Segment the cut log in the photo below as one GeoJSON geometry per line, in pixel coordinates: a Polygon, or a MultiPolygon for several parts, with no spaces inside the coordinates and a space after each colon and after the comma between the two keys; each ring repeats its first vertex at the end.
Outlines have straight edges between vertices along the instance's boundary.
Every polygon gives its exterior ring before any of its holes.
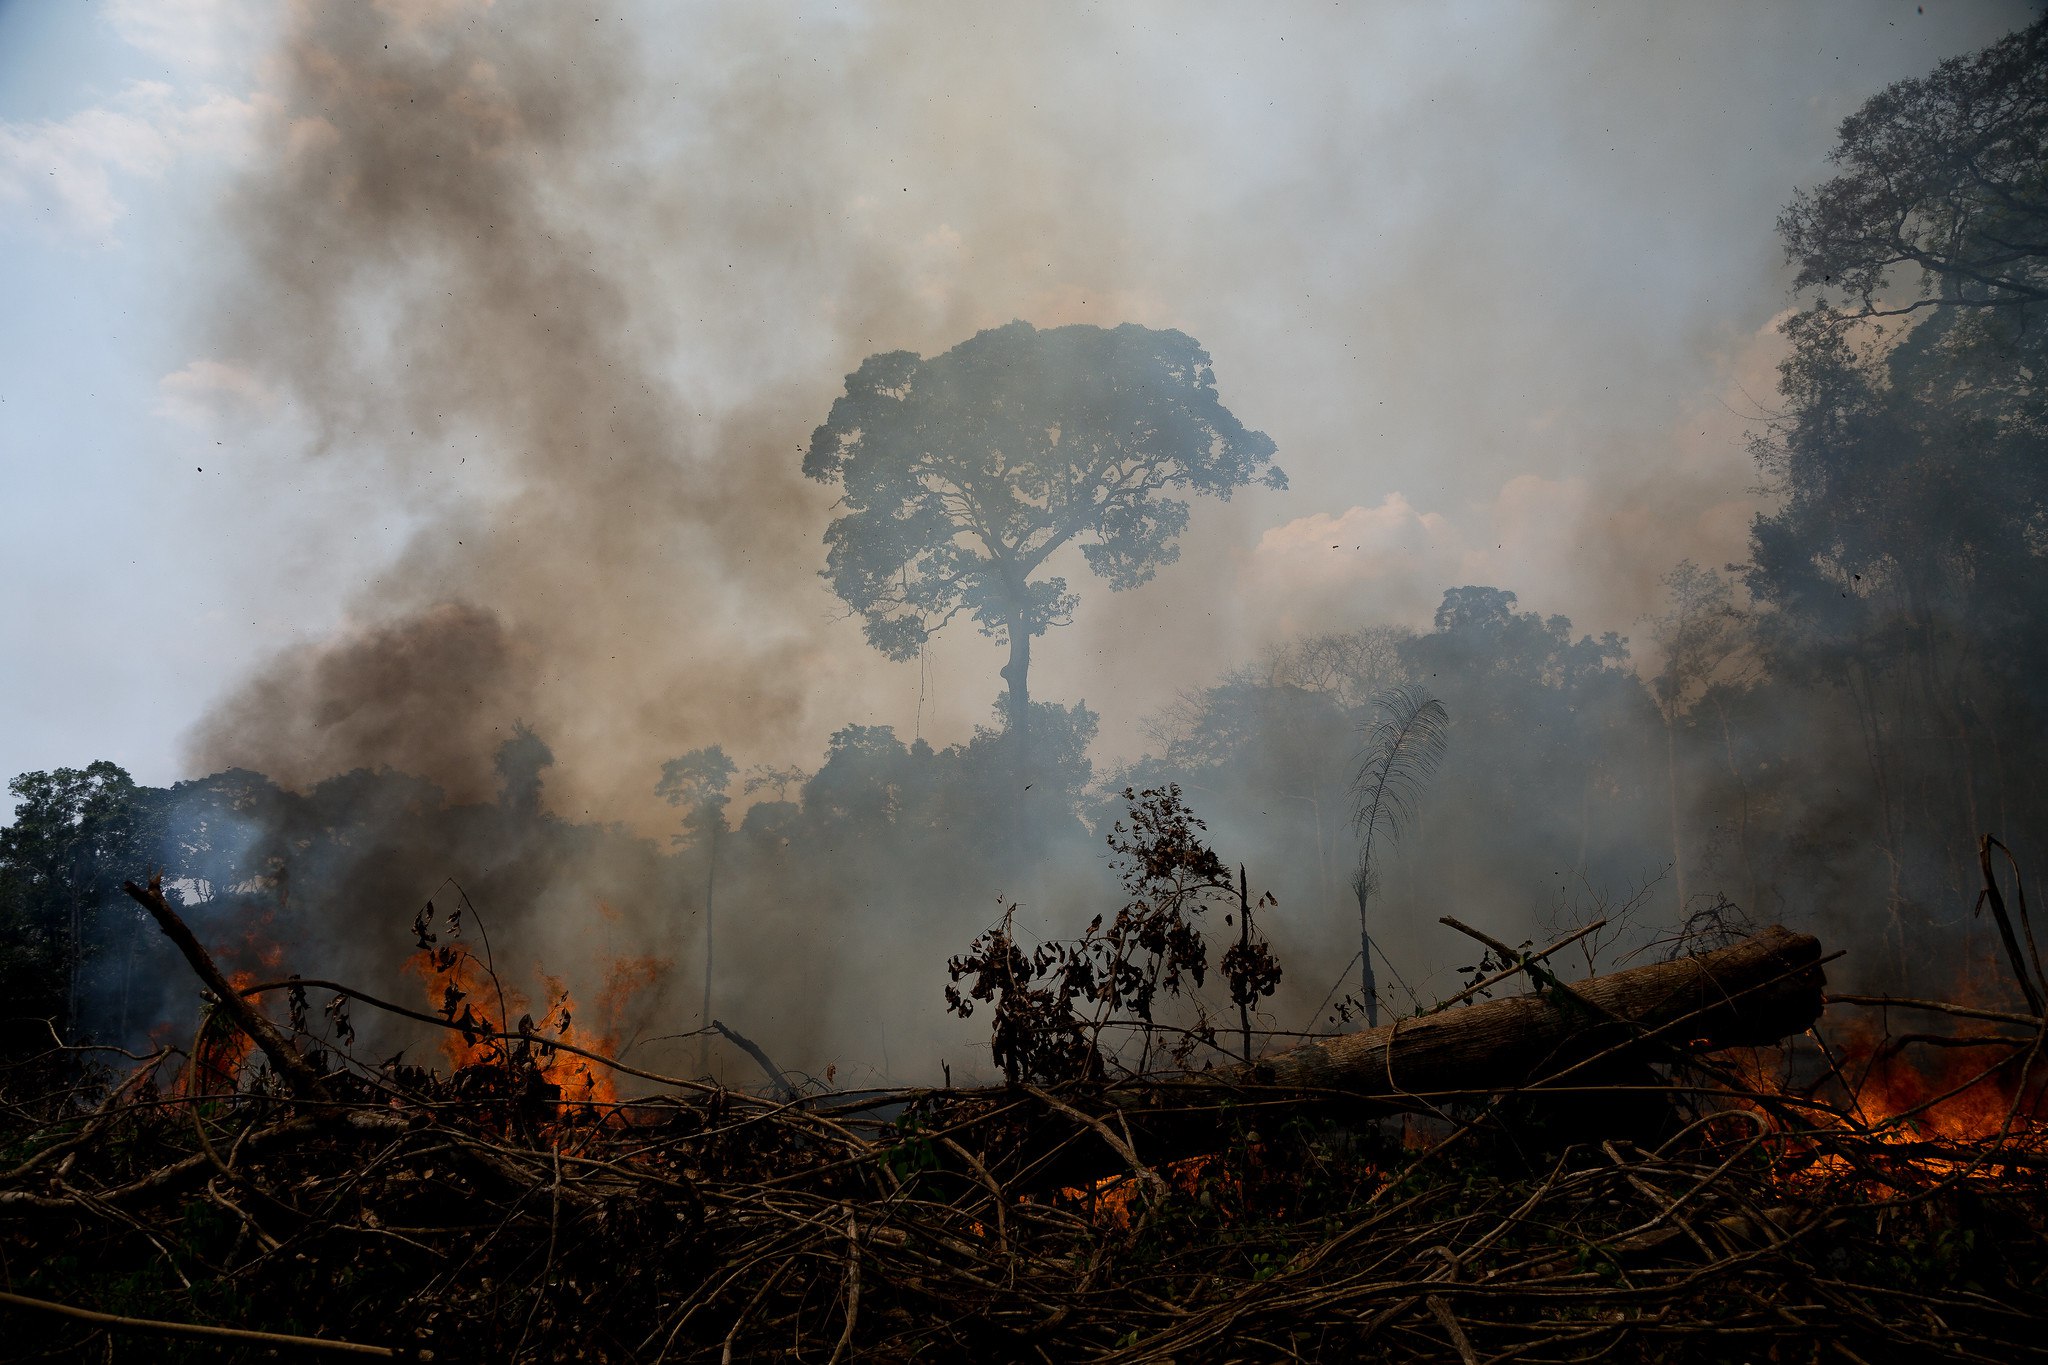
{"type": "Polygon", "coordinates": [[[1566,1073],[1593,1058],[1625,1054],[1652,1059],[1673,1052],[1768,1044],[1806,1030],[1821,1014],[1825,981],[1817,939],[1774,926],[1723,950],[1598,976],[1568,986],[1545,974],[1540,992],[1406,1020],[1318,1042],[1213,1074],[1221,1082],[1307,1090],[1334,1090],[1375,1097],[1494,1092],[1571,1079],[1566,1073]]]}
{"type": "Polygon", "coordinates": [[[1238,1131],[1350,1101],[1371,1107],[1424,1108],[1455,1097],[1580,1089],[1606,1093],[1607,1110],[1580,1093],[1557,1099],[1605,1122],[1622,1112],[1613,1093],[1617,1086],[1656,1083],[1648,1064],[1719,1048],[1766,1045],[1806,1030],[1824,1006],[1821,946],[1815,938],[1774,926],[1728,948],[1566,984],[1525,958],[1542,988],[1531,994],[1454,1008],[1303,1046],[1196,1076],[1128,1082],[1100,1094],[1121,1137],[1115,1142],[1077,1137],[1072,1109],[1093,1102],[1081,1093],[1022,1128],[1009,1155],[1018,1178],[1027,1183],[1073,1185],[1215,1148],[1238,1131]]]}

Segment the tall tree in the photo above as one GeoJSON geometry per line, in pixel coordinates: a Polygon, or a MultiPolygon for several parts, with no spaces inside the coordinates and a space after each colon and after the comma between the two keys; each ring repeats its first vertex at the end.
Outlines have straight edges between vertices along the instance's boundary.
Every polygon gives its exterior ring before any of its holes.
{"type": "MultiPolygon", "coordinates": [[[[709,1030],[712,1024],[715,895],[719,837],[726,827],[724,811],[729,802],[728,787],[738,767],[719,744],[693,750],[664,764],[655,793],[671,805],[681,809],[683,832],[673,837],[678,844],[706,846],[702,1000],[700,1030],[709,1030]]],[[[708,1058],[708,1033],[700,1039],[700,1068],[708,1058]]]]}
{"type": "Polygon", "coordinates": [[[2048,342],[2048,19],[1879,93],[1841,124],[1833,177],[1795,197],[1778,224],[1808,306],[1785,326],[1793,347],[1779,374],[1785,414],[1756,446],[1781,501],[1754,524],[1748,588],[1764,608],[1771,672],[1831,698],[1869,767],[1866,792],[1830,794],[1829,821],[1867,818],[1882,841],[1889,933],[1902,972],[1918,961],[1919,923],[1975,884],[1977,836],[2043,818],[2037,736],[2048,708],[2048,637],[2038,607],[2048,509],[2048,342]]]}
{"type": "Polygon", "coordinates": [[[119,889],[122,881],[158,864],[162,856],[163,792],[137,786],[123,768],[102,760],[86,768],[23,773],[8,783],[16,802],[13,824],[0,830],[0,869],[9,890],[9,957],[36,961],[64,982],[60,994],[47,979],[32,995],[34,1007],[55,1004],[61,1013],[61,1031],[72,1040],[84,1035],[86,973],[93,960],[105,951],[109,923],[132,935],[136,922],[119,889]]]}
{"type": "Polygon", "coordinates": [[[1975,53],[1945,61],[1926,77],[1896,82],[1843,121],[1831,159],[1841,172],[1813,190],[1798,192],[1778,221],[1789,261],[1799,266],[1795,289],[1813,289],[1844,318],[1895,316],[1944,306],[2029,313],[2048,301],[2048,48],[2048,18],[1975,53]],[[1916,293],[1898,296],[1899,273],[1918,277],[1916,293]]]}
{"type": "Polygon", "coordinates": [[[1127,324],[1113,329],[1076,325],[1041,331],[1021,321],[983,332],[930,360],[902,351],[872,355],[856,370],[812,439],[803,464],[807,477],[840,487],[842,514],[828,527],[826,579],[864,622],[868,642],[894,660],[912,659],[932,633],[963,612],[1008,647],[1006,720],[1021,764],[1028,750],[1031,639],[1069,620],[1078,600],[1062,576],[1044,572],[1055,553],[1077,541],[1089,568],[1115,591],[1142,584],[1175,558],[1190,506],[1177,492],[1226,498],[1248,483],[1285,488],[1270,438],[1246,427],[1218,400],[1209,356],[1190,336],[1127,324]]]}

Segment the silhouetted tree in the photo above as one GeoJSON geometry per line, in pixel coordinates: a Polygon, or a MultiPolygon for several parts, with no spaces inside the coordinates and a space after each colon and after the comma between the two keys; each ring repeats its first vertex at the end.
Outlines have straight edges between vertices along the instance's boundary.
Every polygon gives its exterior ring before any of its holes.
{"type": "MultiPolygon", "coordinates": [[[[824,763],[804,784],[802,793],[806,819],[828,829],[844,827],[873,829],[893,822],[909,798],[916,759],[889,726],[849,725],[831,735],[824,763]]],[[[923,757],[928,759],[931,750],[926,745],[923,757]]]]}
{"type": "Polygon", "coordinates": [[[550,748],[538,734],[522,722],[515,722],[513,735],[501,744],[494,754],[494,767],[498,778],[500,804],[517,818],[528,821],[539,819],[544,770],[554,764],[554,757],[550,748]]]}
{"type": "MultiPolygon", "coordinates": [[[[675,838],[679,844],[698,844],[724,824],[723,812],[730,800],[727,791],[738,767],[720,746],[714,745],[691,751],[664,764],[655,792],[660,798],[682,812],[682,832],[675,838]]],[[[756,789],[750,781],[746,790],[756,789]]]]}
{"type": "Polygon", "coordinates": [[[1411,676],[1427,684],[1459,719],[1461,759],[1454,762],[1457,778],[1501,791],[1528,793],[1528,799],[1514,814],[1527,840],[1539,826],[1575,825],[1577,853],[1545,851],[1540,860],[1578,869],[1586,866],[1593,827],[1591,815],[1596,794],[1613,791],[1645,757],[1631,747],[1637,722],[1650,720],[1641,684],[1627,668],[1627,642],[1617,634],[1574,637],[1568,618],[1517,610],[1517,594],[1489,586],[1468,585],[1448,590],[1434,617],[1434,631],[1409,640],[1401,650],[1411,676]]]}
{"type": "Polygon", "coordinates": [[[2048,405],[2041,382],[2048,344],[2048,19],[1880,93],[1842,123],[1832,179],[1795,197],[1778,224],[1810,305],[1785,325],[1793,349],[1779,371],[1785,412],[1756,443],[1756,454],[1781,501],[1754,522],[1749,584],[1774,680],[1806,689],[1812,743],[1832,728],[1869,781],[1810,795],[1793,852],[1840,846],[1851,823],[1876,836],[1889,935],[1900,972],[1914,969],[1920,924],[1974,885],[1977,836],[1992,830],[2018,838],[2043,818],[2037,737],[2048,709],[2048,628],[2038,608],[2048,497],[2048,405]]]}
{"type": "Polygon", "coordinates": [[[1940,307],[2032,313],[2048,299],[2048,69],[2048,18],[1975,53],[1944,61],[1927,77],[1896,82],[1843,121],[1831,159],[1842,171],[1812,191],[1798,191],[1778,222],[1788,260],[1800,266],[1794,289],[1815,289],[1824,301],[1839,300],[1843,319],[1894,316],[1940,307]],[[1900,271],[1918,276],[1918,292],[1904,299],[1891,294],[1900,271]]]}
{"type": "Polygon", "coordinates": [[[1078,599],[1061,576],[1044,573],[1052,555],[1077,542],[1090,569],[1114,590],[1137,586],[1175,559],[1190,509],[1177,491],[1223,498],[1250,482],[1284,488],[1269,437],[1245,427],[1218,401],[1209,356],[1190,336],[1127,324],[1113,329],[1076,325],[1041,331],[1021,321],[981,333],[931,360],[903,351],[870,356],[853,375],[809,445],[803,472],[842,490],[841,514],[827,530],[827,577],[840,597],[864,619],[868,642],[895,660],[913,658],[930,634],[963,612],[1007,646],[1008,719],[1020,765],[1028,752],[1030,642],[1050,627],[1068,621],[1078,599]]]}
{"type": "Polygon", "coordinates": [[[83,1036],[86,972],[115,939],[133,938],[136,917],[120,890],[121,882],[155,866],[160,858],[163,813],[162,792],[137,786],[123,768],[102,760],[85,768],[23,773],[8,784],[16,803],[13,824],[0,829],[0,904],[6,940],[0,968],[16,1012],[49,1010],[68,1039],[83,1036]],[[112,925],[123,933],[109,936],[112,925]]]}

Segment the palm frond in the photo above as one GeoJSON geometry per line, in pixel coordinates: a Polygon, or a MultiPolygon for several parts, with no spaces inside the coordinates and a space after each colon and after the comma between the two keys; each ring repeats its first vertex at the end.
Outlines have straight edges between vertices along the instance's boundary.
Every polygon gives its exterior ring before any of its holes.
{"type": "Polygon", "coordinates": [[[1438,769],[1448,748],[1449,716],[1444,704],[1418,689],[1401,686],[1381,694],[1374,699],[1375,720],[1367,734],[1361,764],[1352,788],[1354,828],[1363,839],[1368,855],[1376,834],[1395,836],[1412,820],[1423,783],[1438,769]]]}
{"type": "Polygon", "coordinates": [[[1372,967],[1373,946],[1367,908],[1379,881],[1374,849],[1376,837],[1396,838],[1414,816],[1422,785],[1438,768],[1448,747],[1449,715],[1441,702],[1417,689],[1400,686],[1374,698],[1375,721],[1367,733],[1359,770],[1353,785],[1353,825],[1361,839],[1360,858],[1351,883],[1359,906],[1361,995],[1369,1027],[1378,1025],[1377,987],[1372,967]]]}

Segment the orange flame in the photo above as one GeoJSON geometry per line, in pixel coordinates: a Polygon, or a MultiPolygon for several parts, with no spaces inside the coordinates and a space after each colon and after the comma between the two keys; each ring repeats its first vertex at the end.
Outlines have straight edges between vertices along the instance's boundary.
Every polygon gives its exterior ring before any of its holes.
{"type": "Polygon", "coordinates": [[[503,1067],[519,1045],[499,1035],[520,1034],[534,1070],[559,1096],[558,1110],[616,1106],[620,1099],[614,1074],[603,1062],[556,1046],[565,1045],[607,1060],[617,1057],[626,1009],[635,993],[658,978],[670,963],[653,957],[619,958],[608,964],[598,999],[598,1018],[595,1030],[582,1020],[580,1007],[562,979],[541,972],[545,1005],[538,1020],[532,1018],[526,996],[498,980],[465,947],[452,945],[422,949],[408,960],[407,969],[422,979],[433,1007],[463,1029],[446,1034],[441,1045],[453,1072],[476,1066],[503,1067]],[[494,1017],[497,1012],[521,1016],[515,1022],[494,1017]]]}
{"type": "MultiPolygon", "coordinates": [[[[234,1094],[238,1088],[240,1072],[253,1046],[251,1039],[215,1006],[207,1014],[200,1028],[189,1063],[180,1076],[174,1092],[180,1096],[194,1098],[234,1094]]],[[[244,969],[229,974],[229,983],[238,993],[257,983],[256,975],[244,969]]]]}
{"type": "MultiPolygon", "coordinates": [[[[1868,1125],[1898,1131],[1909,1137],[1936,1137],[1958,1142],[1979,1142],[2004,1134],[2032,1132],[2042,1114],[2041,1076],[2023,1083],[2024,1048],[1946,1045],[1939,1049],[1891,1047],[1866,1018],[1832,1031],[1842,1071],[1853,1079],[1853,1110],[1868,1125]]],[[[1999,1036],[1986,1025],[1966,1023],[1951,1034],[1959,1043],[1999,1036]]]]}
{"type": "Polygon", "coordinates": [[[508,1021],[492,1014],[501,1004],[504,1012],[525,1011],[527,1001],[515,991],[504,989],[465,947],[455,945],[418,950],[405,964],[405,969],[423,979],[430,1005],[465,1031],[444,1033],[440,1044],[452,1072],[473,1066],[501,1064],[504,1044],[492,1035],[505,1030],[508,1021]]]}
{"type": "Polygon", "coordinates": [[[1721,1061],[1739,1074],[1752,1095],[1737,1105],[1762,1115],[1773,1130],[1790,1139],[1781,1149],[1780,1178],[1793,1185],[1840,1179],[1900,1186],[1959,1175],[1974,1179],[2001,1179],[2009,1172],[2000,1155],[2048,1151],[2048,1065],[2029,1061],[2031,1041],[1972,1021],[1938,1031],[1933,1045],[1924,1037],[1888,1035],[1872,1015],[1833,1015],[1815,1037],[1821,1041],[1829,1069],[1816,1085],[1790,1085],[1783,1053],[1726,1054],[1721,1061]],[[1821,1140],[1828,1135],[1852,1135],[1866,1155],[1855,1161],[1821,1140]]]}
{"type": "MultiPolygon", "coordinates": [[[[1220,1153],[1205,1153],[1161,1164],[1156,1170],[1168,1189],[1193,1198],[1208,1195],[1213,1203],[1225,1209],[1243,1199],[1243,1184],[1238,1174],[1227,1167],[1220,1153]]],[[[1096,1224],[1128,1229],[1148,1182],[1133,1174],[1121,1173],[1106,1176],[1087,1186],[1065,1187],[1058,1192],[1060,1201],[1088,1206],[1096,1224]]]]}

